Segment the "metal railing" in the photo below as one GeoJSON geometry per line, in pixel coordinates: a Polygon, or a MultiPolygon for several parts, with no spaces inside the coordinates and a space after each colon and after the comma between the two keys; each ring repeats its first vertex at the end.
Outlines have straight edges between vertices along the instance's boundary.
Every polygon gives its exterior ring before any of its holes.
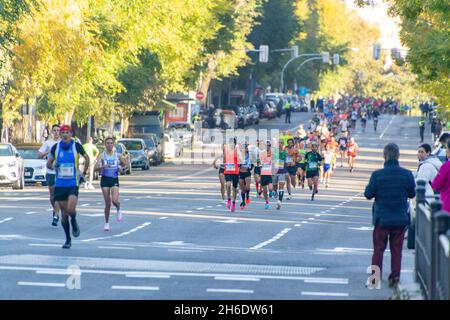
{"type": "Polygon", "coordinates": [[[428,206],[425,196],[426,184],[428,183],[422,179],[417,182],[417,189],[415,227],[415,274],[416,280],[420,285],[426,299],[431,300],[450,300],[450,213],[441,210],[443,205],[438,201],[434,201],[428,206]]]}

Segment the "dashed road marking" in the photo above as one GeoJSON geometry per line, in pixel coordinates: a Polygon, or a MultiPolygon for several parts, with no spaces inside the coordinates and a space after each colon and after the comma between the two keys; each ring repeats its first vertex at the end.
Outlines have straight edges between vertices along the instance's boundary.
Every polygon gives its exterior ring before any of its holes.
{"type": "Polygon", "coordinates": [[[249,290],[235,289],[219,289],[209,288],[205,290],[207,291],[205,292],[223,293],[242,293],[253,294],[254,292],[253,290],[249,290]]]}
{"type": "Polygon", "coordinates": [[[26,212],[26,215],[30,215],[35,214],[38,212],[32,211],[28,212],[26,212]]]}
{"type": "Polygon", "coordinates": [[[5,222],[10,221],[14,219],[13,217],[10,217],[6,218],[2,220],[0,220],[0,224],[4,223],[5,222]]]}
{"type": "Polygon", "coordinates": [[[66,287],[66,283],[54,283],[36,282],[25,282],[19,281],[17,284],[20,286],[32,286],[49,287],[66,287]]]}
{"type": "Polygon", "coordinates": [[[301,292],[301,295],[308,296],[326,296],[343,297],[348,297],[349,295],[348,293],[332,292],[301,292]]]}
{"type": "Polygon", "coordinates": [[[268,240],[258,244],[255,246],[250,248],[250,250],[255,250],[260,249],[277,240],[282,237],[286,234],[292,229],[290,228],[286,228],[284,229],[272,238],[268,240]]]}
{"type": "Polygon", "coordinates": [[[114,285],[110,288],[113,290],[136,290],[153,291],[159,291],[159,287],[151,286],[122,286],[114,285]]]}

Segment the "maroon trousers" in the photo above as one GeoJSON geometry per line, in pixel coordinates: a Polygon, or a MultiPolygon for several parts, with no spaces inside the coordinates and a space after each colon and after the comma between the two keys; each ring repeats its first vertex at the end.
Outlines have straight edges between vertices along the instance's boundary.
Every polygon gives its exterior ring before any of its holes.
{"type": "Polygon", "coordinates": [[[377,224],[373,232],[373,244],[374,250],[372,258],[372,265],[375,265],[379,267],[382,275],[383,257],[389,239],[391,258],[391,273],[388,280],[393,280],[397,281],[400,279],[401,265],[402,253],[404,237],[406,229],[405,227],[393,227],[383,228],[377,224]]]}

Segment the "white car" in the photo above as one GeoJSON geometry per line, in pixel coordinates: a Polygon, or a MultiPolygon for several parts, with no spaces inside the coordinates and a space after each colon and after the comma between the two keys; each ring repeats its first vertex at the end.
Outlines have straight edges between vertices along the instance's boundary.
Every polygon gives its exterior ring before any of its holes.
{"type": "Polygon", "coordinates": [[[172,133],[165,133],[164,135],[165,143],[165,147],[164,154],[165,152],[165,157],[173,159],[181,156],[182,152],[182,147],[180,144],[180,140],[177,141],[176,137],[173,135],[176,135],[176,132],[172,133]]]}
{"type": "Polygon", "coordinates": [[[38,159],[39,150],[39,146],[29,145],[18,145],[17,148],[19,153],[23,159],[24,167],[24,180],[25,184],[33,184],[40,183],[44,186],[47,186],[46,180],[46,176],[47,170],[46,166],[47,160],[45,159],[38,159]]]}
{"type": "Polygon", "coordinates": [[[0,185],[10,185],[14,189],[24,189],[24,173],[23,160],[20,155],[12,144],[8,143],[0,143],[0,185]]]}

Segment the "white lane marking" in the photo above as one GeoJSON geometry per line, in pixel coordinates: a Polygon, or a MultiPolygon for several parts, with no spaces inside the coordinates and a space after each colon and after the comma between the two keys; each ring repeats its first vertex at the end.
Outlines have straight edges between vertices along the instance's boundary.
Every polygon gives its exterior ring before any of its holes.
{"type": "Polygon", "coordinates": [[[348,293],[330,292],[301,292],[301,295],[310,296],[326,296],[343,297],[348,297],[349,295],[348,293]]]}
{"type": "Polygon", "coordinates": [[[186,211],[186,213],[192,213],[194,211],[186,211]]]}
{"type": "Polygon", "coordinates": [[[302,224],[296,224],[293,226],[298,227],[302,226],[300,225],[302,224]]]}
{"type": "Polygon", "coordinates": [[[306,279],[305,278],[304,283],[325,284],[347,284],[349,283],[348,279],[322,279],[318,278],[316,279],[306,279]]]}
{"type": "Polygon", "coordinates": [[[197,210],[203,210],[204,208],[202,206],[201,208],[197,208],[197,210]]]}
{"type": "Polygon", "coordinates": [[[134,248],[132,247],[124,247],[108,246],[98,246],[99,249],[104,249],[121,250],[134,250],[134,248]]]}
{"type": "Polygon", "coordinates": [[[314,218],[308,218],[308,220],[312,221],[316,219],[314,218]]]}
{"type": "Polygon", "coordinates": [[[237,223],[242,223],[242,222],[232,219],[228,219],[230,220],[214,220],[215,222],[224,223],[234,223],[232,224],[237,223]]]}
{"type": "Polygon", "coordinates": [[[89,242],[99,240],[109,239],[121,237],[127,235],[128,235],[141,229],[151,224],[151,222],[147,222],[135,228],[123,233],[114,235],[112,236],[103,237],[93,238],[81,240],[83,242],[89,242]]]}
{"type": "Polygon", "coordinates": [[[26,215],[30,215],[35,214],[38,212],[32,211],[28,212],[26,212],[26,215]]]}
{"type": "Polygon", "coordinates": [[[53,211],[53,209],[47,209],[47,212],[53,211]]]}
{"type": "Polygon", "coordinates": [[[102,204],[102,202],[98,202],[95,204],[100,205],[102,204]]]}
{"type": "Polygon", "coordinates": [[[61,245],[55,244],[50,244],[34,243],[30,243],[27,245],[31,246],[40,247],[61,247],[61,245]]]}
{"type": "Polygon", "coordinates": [[[188,252],[203,253],[203,251],[202,250],[194,249],[168,249],[169,252],[188,252]]]}
{"type": "Polygon", "coordinates": [[[314,216],[319,217],[321,216],[321,214],[317,214],[314,216]]]}
{"type": "Polygon", "coordinates": [[[114,285],[110,288],[113,290],[137,290],[154,291],[159,291],[159,287],[145,286],[122,286],[114,285]]]}
{"type": "Polygon", "coordinates": [[[386,127],[382,133],[379,137],[381,139],[382,139],[387,130],[392,123],[396,116],[395,114],[391,119],[389,123],[386,127]]]}
{"type": "Polygon", "coordinates": [[[50,287],[66,287],[66,283],[54,283],[36,282],[21,282],[20,280],[17,284],[21,286],[33,286],[50,287]]]}
{"type": "Polygon", "coordinates": [[[162,278],[167,279],[171,278],[171,276],[167,274],[148,273],[142,272],[131,272],[124,275],[129,278],[162,278]]]}
{"type": "Polygon", "coordinates": [[[124,199],[124,201],[129,201],[131,199],[124,199]]]}
{"type": "Polygon", "coordinates": [[[164,220],[168,218],[169,217],[160,217],[160,220],[164,220]]]}
{"type": "Polygon", "coordinates": [[[86,204],[82,204],[81,207],[85,207],[91,205],[88,203],[84,203],[86,204]]]}
{"type": "Polygon", "coordinates": [[[9,217],[7,218],[6,218],[2,220],[0,220],[0,224],[5,222],[10,221],[14,219],[13,217],[9,217]]]}
{"type": "Polygon", "coordinates": [[[233,289],[219,289],[209,288],[205,290],[207,291],[206,292],[226,293],[244,293],[253,294],[254,292],[253,290],[249,290],[233,289]]]}
{"type": "Polygon", "coordinates": [[[350,227],[347,229],[362,231],[373,231],[373,227],[362,227],[356,228],[350,227]]]}
{"type": "Polygon", "coordinates": [[[212,206],[207,206],[207,208],[212,208],[212,206]]]}
{"type": "Polygon", "coordinates": [[[103,214],[81,214],[82,216],[95,217],[102,217],[105,215],[103,214]]]}
{"type": "Polygon", "coordinates": [[[284,229],[272,238],[266,241],[256,245],[256,246],[250,248],[250,250],[256,250],[261,248],[280,238],[290,231],[292,229],[290,228],[286,228],[284,229]]]}
{"type": "Polygon", "coordinates": [[[256,282],[261,280],[258,278],[247,277],[229,276],[219,277],[221,276],[217,276],[213,278],[216,280],[231,281],[252,281],[256,282]]]}

